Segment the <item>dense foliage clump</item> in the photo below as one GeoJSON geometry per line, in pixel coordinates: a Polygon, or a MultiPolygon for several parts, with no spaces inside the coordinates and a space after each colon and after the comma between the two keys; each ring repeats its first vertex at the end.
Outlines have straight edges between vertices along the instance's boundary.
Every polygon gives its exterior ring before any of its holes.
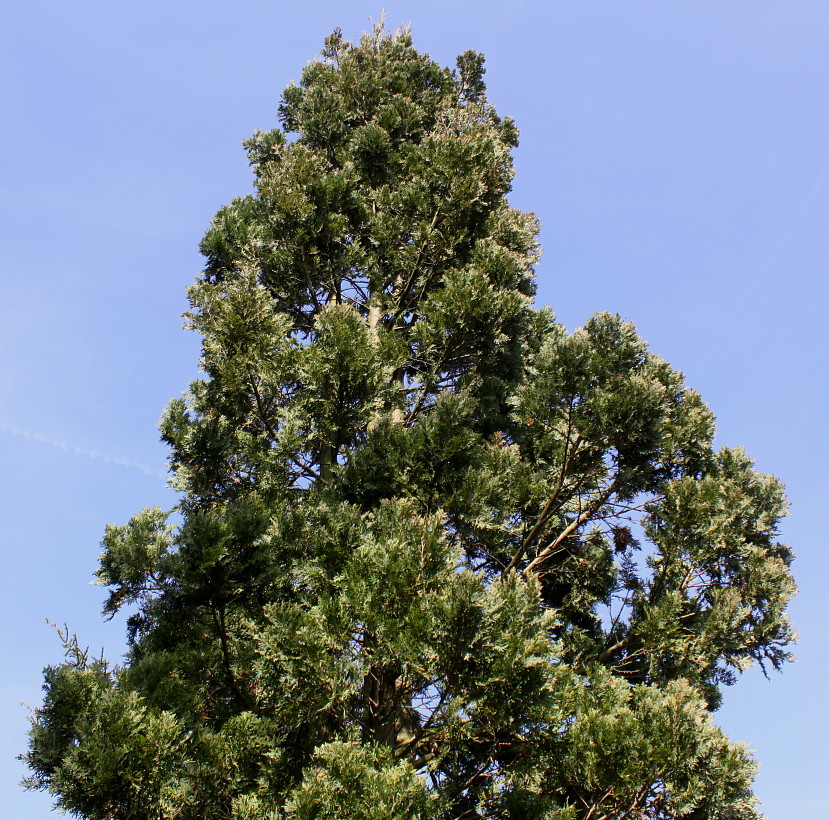
{"type": "Polygon", "coordinates": [[[698,395],[617,316],[598,314],[572,335],[533,303],[537,223],[507,203],[517,130],[486,101],[482,56],[467,51],[451,72],[414,50],[406,30],[389,36],[379,28],[353,45],[336,33],[281,100],[279,128],[247,141],[256,191],[218,211],[202,244],[206,269],[190,290],[189,324],[203,336],[202,378],[169,406],[160,424],[180,502],[174,510],[144,509],[125,525],[107,527],[97,579],[110,589],[104,612],[129,611],[129,653],[122,667],[91,660],[67,635],[67,661],[46,671],[46,700],[33,719],[28,785],[49,790],[69,813],[94,820],[334,818],[479,818],[748,820],[758,817],[750,788],[755,764],[710,719],[725,686],[753,662],[778,668],[793,637],[784,610],[793,590],[790,549],[775,540],[785,501],[779,481],[757,473],[741,449],[713,450],[714,419],[698,395]]]}

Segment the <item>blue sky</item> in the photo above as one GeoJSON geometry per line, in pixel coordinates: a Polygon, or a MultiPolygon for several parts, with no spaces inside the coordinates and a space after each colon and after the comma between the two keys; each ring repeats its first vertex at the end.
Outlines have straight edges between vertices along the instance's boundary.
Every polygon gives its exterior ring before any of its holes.
{"type": "MultiPolygon", "coordinates": [[[[718,721],[755,750],[762,766],[756,789],[773,820],[825,818],[824,778],[829,761],[825,598],[829,566],[822,509],[827,509],[827,282],[829,198],[829,5],[823,0],[557,0],[384,2],[390,27],[411,21],[416,46],[446,65],[468,47],[486,53],[490,98],[522,131],[512,203],[540,215],[545,256],[539,268],[539,304],[550,304],[571,330],[599,309],[622,313],[699,390],[718,416],[720,443],[746,446],[761,470],[777,474],[788,484],[792,509],[783,534],[797,549],[796,575],[802,592],[790,611],[801,634],[797,663],[767,681],[754,669],[728,691],[718,721]]],[[[142,506],[174,503],[165,485],[165,453],[155,429],[161,410],[196,374],[198,338],[180,329],[185,289],[201,268],[196,247],[215,209],[251,187],[241,141],[254,130],[273,127],[279,93],[313,56],[334,25],[353,37],[379,16],[383,3],[145,0],[141,2],[5,0],[0,15],[0,58],[4,125],[0,131],[0,277],[0,491],[3,570],[0,600],[0,798],[7,816],[28,820],[50,816],[50,798],[18,789],[23,770],[13,757],[25,749],[26,711],[18,702],[39,703],[42,666],[60,661],[59,641],[44,619],[69,624],[83,642],[116,658],[123,648],[123,623],[100,620],[103,590],[90,584],[105,523],[124,521],[142,506]]]]}

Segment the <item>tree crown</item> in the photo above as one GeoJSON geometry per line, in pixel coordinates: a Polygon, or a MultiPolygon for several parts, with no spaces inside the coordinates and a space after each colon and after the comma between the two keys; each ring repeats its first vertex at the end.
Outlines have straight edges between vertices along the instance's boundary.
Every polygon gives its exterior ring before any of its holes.
{"type": "Polygon", "coordinates": [[[389,36],[379,27],[352,45],[336,31],[279,105],[280,127],[246,141],[256,191],[219,210],[201,244],[206,269],[189,291],[188,324],[202,335],[202,377],[168,407],[160,425],[180,501],[175,510],[145,509],[125,525],[107,527],[97,580],[109,588],[105,614],[129,608],[129,653],[122,667],[89,660],[66,635],[68,661],[46,671],[46,699],[32,721],[29,786],[51,790],[61,807],[87,818],[549,818],[756,818],[750,757],[710,721],[725,686],[753,661],[779,669],[793,636],[784,608],[793,591],[790,549],[776,540],[785,501],[779,481],[757,473],[745,452],[713,449],[714,418],[697,393],[618,316],[598,314],[572,335],[533,303],[537,221],[508,204],[517,129],[487,102],[482,56],[466,51],[450,72],[414,49],[407,30],[389,36]]]}

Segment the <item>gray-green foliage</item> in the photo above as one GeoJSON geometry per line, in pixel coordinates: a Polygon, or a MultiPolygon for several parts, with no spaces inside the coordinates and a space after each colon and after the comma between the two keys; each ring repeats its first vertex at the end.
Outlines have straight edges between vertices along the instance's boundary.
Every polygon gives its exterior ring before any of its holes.
{"type": "Polygon", "coordinates": [[[203,336],[202,378],[168,407],[161,425],[180,502],[174,511],[148,509],[105,533],[98,580],[110,588],[105,613],[129,610],[129,654],[121,668],[90,660],[66,635],[67,662],[46,671],[46,700],[33,719],[29,786],[49,790],[65,810],[92,819],[479,818],[751,820],[758,817],[750,789],[754,763],[710,721],[723,687],[754,661],[778,669],[793,637],[784,609],[793,591],[790,550],[776,541],[785,503],[780,482],[755,472],[742,450],[712,450],[713,417],[698,395],[618,317],[602,313],[571,335],[546,311],[532,308],[537,222],[507,204],[517,130],[486,101],[482,57],[468,51],[450,72],[413,49],[407,31],[389,36],[379,28],[352,46],[336,34],[281,99],[281,127],[247,141],[256,192],[219,210],[202,244],[207,268],[190,290],[189,324],[203,336]]]}

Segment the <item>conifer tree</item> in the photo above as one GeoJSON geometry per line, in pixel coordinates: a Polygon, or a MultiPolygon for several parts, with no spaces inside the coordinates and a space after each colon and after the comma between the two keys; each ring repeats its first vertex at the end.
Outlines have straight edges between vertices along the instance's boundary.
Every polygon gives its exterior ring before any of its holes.
{"type": "Polygon", "coordinates": [[[201,244],[206,269],[189,291],[188,324],[202,336],[202,378],[168,406],[160,425],[179,502],[174,510],[144,509],[125,525],[107,527],[97,579],[110,590],[103,612],[128,611],[129,651],[122,666],[90,658],[67,633],[65,663],[45,670],[45,701],[32,718],[28,787],[48,790],[70,814],[92,820],[461,819],[481,818],[750,820],[759,817],[750,788],[755,765],[744,747],[727,739],[711,719],[724,687],[752,663],[778,669],[794,636],[784,611],[793,590],[790,549],[776,540],[786,501],[779,481],[756,472],[743,450],[713,448],[714,417],[699,397],[620,317],[601,313],[572,335],[533,303],[537,221],[507,204],[517,128],[486,102],[482,56],[466,51],[449,71],[414,49],[407,30],[390,35],[378,27],[352,44],[336,31],[280,102],[281,127],[247,141],[256,192],[220,209],[201,244]]]}

